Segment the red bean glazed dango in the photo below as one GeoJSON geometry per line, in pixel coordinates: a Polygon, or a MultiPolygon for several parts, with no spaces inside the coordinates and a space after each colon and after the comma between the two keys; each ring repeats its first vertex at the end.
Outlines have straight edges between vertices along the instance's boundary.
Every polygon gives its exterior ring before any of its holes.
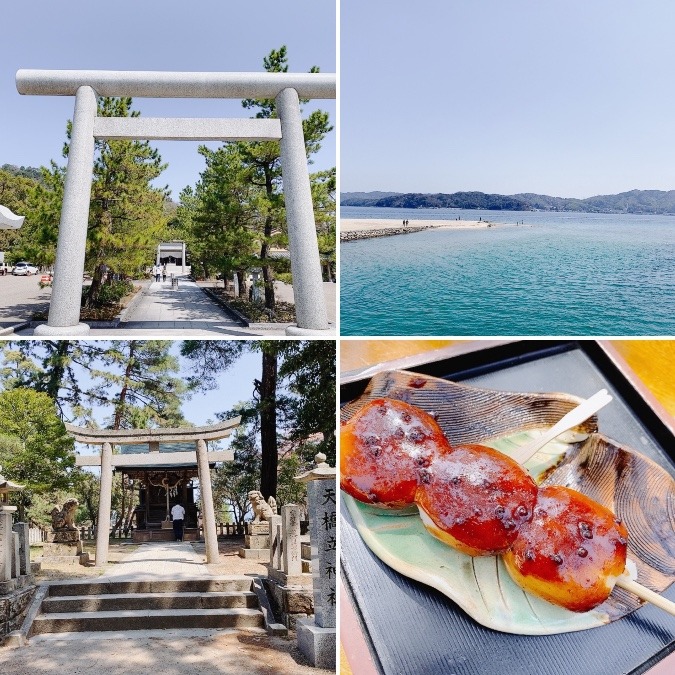
{"type": "Polygon", "coordinates": [[[527,472],[509,457],[491,448],[478,445],[468,445],[453,448],[452,452],[434,461],[432,465],[422,472],[420,484],[415,497],[423,523],[429,532],[451,546],[472,556],[498,554],[506,550],[517,537],[519,527],[531,518],[537,494],[537,486],[527,472]]]}
{"type": "Polygon", "coordinates": [[[429,466],[434,457],[450,452],[451,447],[434,418],[425,412],[402,401],[382,398],[371,401],[356,413],[341,429],[340,448],[341,488],[357,500],[384,508],[402,508],[412,504],[418,484],[420,470],[429,466]]]}
{"type": "Polygon", "coordinates": [[[628,536],[626,528],[612,512],[583,494],[562,486],[551,486],[540,489],[532,520],[521,527],[519,535],[512,547],[504,556],[504,561],[511,576],[523,589],[570,610],[580,612],[588,611],[604,601],[610,594],[618,577],[625,569],[628,536]]]}

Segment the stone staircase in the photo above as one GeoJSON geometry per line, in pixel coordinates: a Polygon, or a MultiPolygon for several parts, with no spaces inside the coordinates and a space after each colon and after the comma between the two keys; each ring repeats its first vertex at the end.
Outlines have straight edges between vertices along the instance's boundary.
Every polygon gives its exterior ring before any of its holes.
{"type": "Polygon", "coordinates": [[[251,576],[229,576],[197,579],[120,580],[57,582],[49,585],[30,629],[29,636],[52,633],[95,631],[122,631],[178,628],[182,629],[197,628],[264,628],[264,618],[256,594],[253,590],[251,576]]]}

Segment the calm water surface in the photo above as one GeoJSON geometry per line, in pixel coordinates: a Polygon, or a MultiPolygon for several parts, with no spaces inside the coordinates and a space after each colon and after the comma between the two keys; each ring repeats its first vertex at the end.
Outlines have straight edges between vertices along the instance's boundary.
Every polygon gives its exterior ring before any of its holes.
{"type": "Polygon", "coordinates": [[[509,225],[470,231],[434,230],[417,233],[341,244],[341,335],[443,335],[466,336],[505,335],[675,335],[675,217],[560,213],[475,211],[447,209],[392,209],[341,207],[341,218],[390,218],[401,220],[443,219],[488,220],[509,225]]]}

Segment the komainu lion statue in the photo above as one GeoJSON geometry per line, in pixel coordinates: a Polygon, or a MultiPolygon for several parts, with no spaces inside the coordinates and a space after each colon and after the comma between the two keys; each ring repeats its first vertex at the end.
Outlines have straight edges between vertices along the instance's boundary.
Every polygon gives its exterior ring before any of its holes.
{"type": "Polygon", "coordinates": [[[69,498],[64,502],[62,510],[57,506],[53,508],[50,513],[52,520],[52,530],[75,530],[77,529],[73,522],[79,503],[77,499],[73,498],[69,498]]]}
{"type": "Polygon", "coordinates": [[[276,501],[273,496],[269,498],[268,502],[265,502],[263,495],[260,491],[251,491],[247,494],[251,503],[255,517],[253,522],[269,521],[273,515],[276,515],[276,501]]]}

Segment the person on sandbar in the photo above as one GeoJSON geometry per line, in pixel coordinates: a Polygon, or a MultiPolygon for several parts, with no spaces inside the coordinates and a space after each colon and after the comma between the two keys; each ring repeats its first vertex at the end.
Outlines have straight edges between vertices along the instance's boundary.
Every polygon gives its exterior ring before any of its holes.
{"type": "Polygon", "coordinates": [[[171,516],[172,518],[175,541],[183,541],[183,530],[185,510],[181,504],[177,503],[171,510],[171,516]]]}

